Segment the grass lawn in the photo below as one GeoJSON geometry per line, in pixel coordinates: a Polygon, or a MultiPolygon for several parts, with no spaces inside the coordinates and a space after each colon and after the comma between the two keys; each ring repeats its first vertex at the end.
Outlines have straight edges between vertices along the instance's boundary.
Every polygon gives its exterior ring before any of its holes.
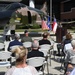
{"type": "MultiPolygon", "coordinates": [[[[28,30],[30,32],[39,32],[48,31],[46,30],[42,30],[41,28],[39,29],[17,29],[14,31],[19,32],[25,32],[23,31],[28,30]]],[[[0,32],[4,32],[4,30],[0,30],[0,32]]]]}
{"type": "MultiPolygon", "coordinates": [[[[30,32],[43,32],[48,30],[42,30],[41,28],[39,29],[17,29],[14,31],[19,32],[25,32],[23,31],[28,30],[30,32]]],[[[70,32],[75,32],[75,30],[69,29],[67,30],[70,32]]],[[[1,30],[0,28],[0,33],[3,33],[4,31],[5,30],[1,30]]]]}

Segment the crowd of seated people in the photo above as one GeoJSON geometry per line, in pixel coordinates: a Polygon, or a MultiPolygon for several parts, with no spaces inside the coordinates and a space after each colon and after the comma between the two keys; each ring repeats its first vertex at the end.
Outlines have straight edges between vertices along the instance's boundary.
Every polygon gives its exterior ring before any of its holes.
{"type": "MultiPolygon", "coordinates": [[[[16,54],[15,55],[16,59],[16,63],[14,67],[10,68],[6,73],[5,75],[10,75],[12,71],[13,74],[12,75],[16,74],[17,75],[18,75],[22,74],[18,72],[22,72],[19,70],[22,68],[24,68],[25,71],[27,69],[30,75],[30,72],[32,74],[33,72],[33,75],[38,75],[37,71],[36,70],[39,70],[41,66],[39,67],[35,67],[35,68],[26,64],[26,57],[28,59],[34,57],[44,57],[44,53],[40,51],[39,52],[40,45],[48,44],[51,45],[51,43],[48,39],[48,33],[46,32],[44,32],[42,36],[43,36],[43,39],[39,40],[39,41],[35,39],[33,41],[32,38],[28,36],[29,32],[27,30],[23,33],[25,33],[25,35],[23,38],[22,37],[20,42],[19,40],[20,37],[19,34],[15,34],[15,39],[9,43],[8,49],[10,52],[10,47],[15,45],[19,45],[19,47],[17,49],[13,50],[16,54]],[[29,52],[27,52],[27,49],[23,47],[23,42],[27,42],[25,41],[31,41],[32,43],[31,47],[31,51],[29,52]],[[22,50],[25,50],[25,52],[23,51],[22,53],[22,50]],[[21,56],[21,52],[22,54],[24,56],[21,56]],[[31,71],[33,71],[34,69],[34,72],[31,71]]],[[[73,75],[72,73],[75,72],[74,66],[70,63],[70,58],[72,55],[73,57],[75,53],[74,48],[75,50],[75,40],[72,40],[72,37],[70,33],[67,33],[66,36],[66,38],[63,42],[63,46],[64,48],[65,44],[71,43],[73,48],[72,50],[70,49],[71,50],[67,50],[66,54],[67,56],[66,57],[66,61],[64,62],[68,63],[67,67],[66,68],[66,75],[70,75],[68,74],[73,75]]],[[[25,73],[24,70],[23,73],[25,73]]]]}

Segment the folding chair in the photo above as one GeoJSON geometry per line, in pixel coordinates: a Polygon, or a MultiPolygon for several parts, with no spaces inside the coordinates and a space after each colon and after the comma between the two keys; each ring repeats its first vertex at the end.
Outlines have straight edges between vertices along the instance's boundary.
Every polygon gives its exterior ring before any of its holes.
{"type": "Polygon", "coordinates": [[[44,45],[40,45],[40,48],[46,49],[50,49],[51,45],[47,44],[42,44],[44,45]]]}
{"type": "Polygon", "coordinates": [[[45,50],[47,50],[48,54],[48,57],[50,57],[50,66],[51,64],[51,55],[52,45],[46,44],[42,44],[44,45],[40,45],[40,49],[45,50]]]}
{"type": "MultiPolygon", "coordinates": [[[[45,64],[44,61],[45,63],[45,58],[43,57],[34,57],[27,59],[27,64],[33,66],[33,67],[37,67],[42,66],[43,71],[43,75],[44,75],[44,68],[45,64]]],[[[40,71],[37,72],[40,74],[40,71]]]]}
{"type": "MultiPolygon", "coordinates": [[[[49,75],[49,70],[48,59],[48,54],[49,50],[41,48],[41,49],[38,50],[44,53],[44,55],[47,66],[47,71],[49,75]]],[[[50,66],[51,64],[51,58],[50,60],[50,66]]]]}
{"type": "Polygon", "coordinates": [[[0,51],[0,67],[10,67],[11,65],[10,61],[7,60],[10,58],[11,58],[11,52],[5,51],[0,51]]]}
{"type": "Polygon", "coordinates": [[[4,43],[0,43],[0,51],[2,51],[3,50],[5,46],[4,43]]]}
{"type": "Polygon", "coordinates": [[[31,50],[31,46],[32,42],[28,41],[26,42],[25,43],[24,41],[23,46],[27,48],[29,52],[31,50]]]}
{"type": "Polygon", "coordinates": [[[28,41],[26,42],[24,42],[23,45],[24,46],[27,48],[30,48],[32,43],[28,41]]]}
{"type": "Polygon", "coordinates": [[[15,49],[21,45],[15,45],[10,47],[10,51],[14,50],[15,49]]]}

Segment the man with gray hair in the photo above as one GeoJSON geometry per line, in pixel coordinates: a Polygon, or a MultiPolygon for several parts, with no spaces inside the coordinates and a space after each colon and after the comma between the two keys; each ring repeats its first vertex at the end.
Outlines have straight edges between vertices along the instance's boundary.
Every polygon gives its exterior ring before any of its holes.
{"type": "Polygon", "coordinates": [[[44,53],[39,51],[39,42],[37,40],[33,40],[31,50],[32,51],[28,52],[28,54],[27,58],[36,57],[44,57],[44,53]]]}
{"type": "Polygon", "coordinates": [[[9,51],[10,51],[10,47],[13,46],[17,45],[22,46],[23,46],[22,42],[19,41],[20,35],[19,34],[15,34],[15,39],[9,43],[8,50],[9,51]]]}
{"type": "MultiPolygon", "coordinates": [[[[40,51],[39,50],[39,42],[37,40],[33,40],[32,45],[31,51],[29,52],[28,53],[27,58],[36,57],[44,57],[44,53],[40,51]]],[[[41,67],[36,67],[37,70],[41,69],[39,68],[41,67]]]]}

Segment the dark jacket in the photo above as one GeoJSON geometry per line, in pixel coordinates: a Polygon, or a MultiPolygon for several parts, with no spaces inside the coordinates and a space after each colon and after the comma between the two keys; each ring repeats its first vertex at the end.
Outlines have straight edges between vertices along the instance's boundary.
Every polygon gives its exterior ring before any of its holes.
{"type": "Polygon", "coordinates": [[[44,53],[39,51],[40,50],[33,50],[30,52],[28,52],[27,58],[36,57],[44,57],[44,53]]]}
{"type": "Polygon", "coordinates": [[[47,44],[51,45],[51,42],[48,40],[47,40],[41,39],[43,40],[39,40],[39,45],[47,44]]]}

